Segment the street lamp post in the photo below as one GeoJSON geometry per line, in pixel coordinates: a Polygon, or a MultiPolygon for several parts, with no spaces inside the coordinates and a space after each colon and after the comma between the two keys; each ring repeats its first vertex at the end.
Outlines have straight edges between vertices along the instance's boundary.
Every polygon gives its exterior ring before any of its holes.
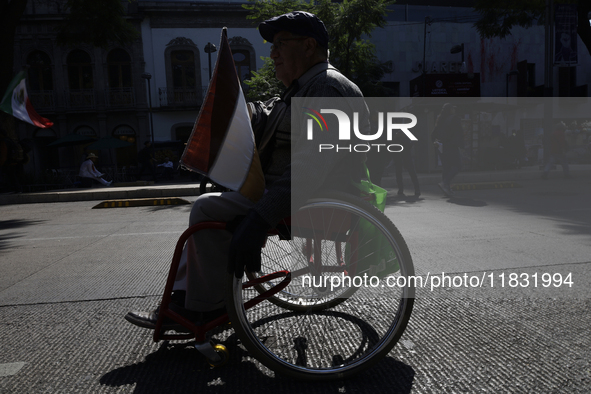
{"type": "Polygon", "coordinates": [[[148,89],[148,104],[149,108],[150,126],[150,131],[152,148],[153,150],[154,142],[153,119],[152,115],[151,96],[151,87],[150,82],[151,78],[151,74],[147,73],[144,73],[140,76],[147,81],[148,89]]]}
{"type": "Polygon", "coordinates": [[[465,73],[466,72],[466,68],[464,60],[464,42],[460,44],[456,45],[451,48],[450,51],[451,54],[456,54],[461,52],[461,63],[462,63],[460,71],[461,73],[465,73]]]}
{"type": "Polygon", "coordinates": [[[217,51],[217,49],[215,45],[208,42],[204,49],[205,52],[208,53],[209,69],[209,79],[211,80],[212,75],[211,64],[211,53],[213,53],[217,51]]]}
{"type": "Polygon", "coordinates": [[[423,54],[422,75],[422,96],[425,97],[426,93],[426,72],[427,74],[426,65],[426,52],[427,28],[428,24],[430,26],[433,21],[430,17],[431,16],[426,16],[425,18],[424,29],[424,43],[423,54]]]}
{"type": "MultiPolygon", "coordinates": [[[[545,44],[544,97],[553,97],[553,72],[554,68],[553,63],[554,57],[552,52],[554,44],[553,40],[554,36],[554,25],[553,16],[554,0],[545,0],[545,44]]],[[[552,123],[553,113],[553,100],[544,100],[544,122],[545,126],[543,130],[543,162],[546,163],[548,159],[549,145],[549,133],[550,131],[548,125],[552,123]]]]}

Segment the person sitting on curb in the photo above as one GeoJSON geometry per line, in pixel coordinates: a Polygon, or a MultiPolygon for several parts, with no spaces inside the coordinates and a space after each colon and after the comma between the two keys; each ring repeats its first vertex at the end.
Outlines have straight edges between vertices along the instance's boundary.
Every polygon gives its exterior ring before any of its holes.
{"type": "Polygon", "coordinates": [[[107,181],[103,178],[105,174],[98,171],[95,166],[95,160],[99,158],[93,153],[89,153],[86,159],[81,165],[79,173],[79,177],[84,178],[88,178],[93,180],[106,186],[110,186],[113,181],[107,181]]]}
{"type": "Polygon", "coordinates": [[[432,139],[437,149],[442,148],[441,159],[443,169],[442,176],[442,182],[437,184],[447,197],[452,197],[455,195],[451,188],[451,183],[453,179],[460,171],[462,166],[462,162],[460,148],[463,148],[463,132],[460,118],[456,114],[455,107],[450,103],[445,103],[437,118],[434,130],[432,133],[432,139]]]}
{"type": "Polygon", "coordinates": [[[163,167],[163,171],[162,178],[165,179],[169,179],[167,180],[173,179],[174,165],[172,161],[171,161],[169,157],[166,157],[163,163],[157,165],[157,167],[163,167]]]}

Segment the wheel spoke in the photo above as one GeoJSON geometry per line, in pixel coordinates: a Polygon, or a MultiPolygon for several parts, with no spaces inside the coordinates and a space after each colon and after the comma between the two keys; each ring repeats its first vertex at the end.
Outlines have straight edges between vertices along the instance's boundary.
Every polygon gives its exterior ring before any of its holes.
{"type": "Polygon", "coordinates": [[[291,220],[291,240],[282,240],[277,236],[270,236],[263,251],[261,272],[248,274],[249,279],[280,270],[289,270],[292,274],[292,282],[283,290],[249,310],[244,311],[243,303],[275,285],[276,281],[258,285],[254,289],[240,290],[240,281],[232,282],[232,304],[229,311],[236,330],[248,350],[261,362],[275,371],[295,377],[309,379],[332,379],[359,372],[384,357],[400,338],[410,317],[415,289],[385,286],[385,276],[415,275],[411,258],[406,244],[393,224],[380,212],[363,200],[341,193],[309,201],[291,220]],[[369,274],[381,275],[374,278],[368,283],[369,274]]]}

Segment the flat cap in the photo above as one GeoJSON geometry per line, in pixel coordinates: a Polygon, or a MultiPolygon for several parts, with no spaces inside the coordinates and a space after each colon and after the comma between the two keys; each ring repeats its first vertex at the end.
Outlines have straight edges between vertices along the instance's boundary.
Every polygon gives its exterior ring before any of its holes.
{"type": "Polygon", "coordinates": [[[306,36],[314,38],[321,47],[328,49],[328,33],[324,24],[316,15],[303,11],[295,11],[274,17],[262,22],[259,26],[259,31],[262,37],[268,42],[272,42],[275,35],[281,31],[287,31],[295,35],[306,36]]]}

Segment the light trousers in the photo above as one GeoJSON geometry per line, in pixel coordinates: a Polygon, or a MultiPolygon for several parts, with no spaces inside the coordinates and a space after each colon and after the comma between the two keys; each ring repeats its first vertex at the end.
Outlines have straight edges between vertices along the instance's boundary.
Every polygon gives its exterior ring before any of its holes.
{"type": "MultiPolygon", "coordinates": [[[[225,230],[206,229],[198,231],[189,238],[185,245],[177,273],[174,290],[186,290],[185,308],[192,310],[204,312],[214,310],[224,306],[225,284],[227,276],[228,252],[232,234],[225,230]]],[[[222,193],[210,193],[199,196],[193,205],[190,215],[189,225],[210,221],[227,222],[239,215],[246,215],[249,209],[253,207],[254,203],[237,192],[226,192],[222,193]]]]}

